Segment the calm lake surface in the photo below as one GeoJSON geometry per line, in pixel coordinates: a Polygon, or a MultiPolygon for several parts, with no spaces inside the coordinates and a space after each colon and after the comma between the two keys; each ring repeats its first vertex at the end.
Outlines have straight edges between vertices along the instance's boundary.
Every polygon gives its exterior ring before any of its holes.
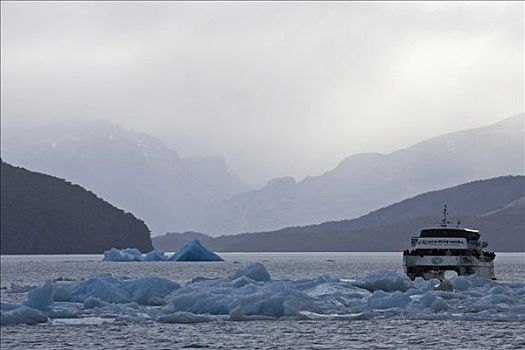
{"type": "MultiPolygon", "coordinates": [[[[378,349],[411,348],[415,349],[438,348],[489,349],[500,348],[525,349],[525,324],[521,321],[463,321],[447,319],[416,320],[399,317],[379,317],[363,320],[313,320],[228,321],[188,324],[134,323],[90,322],[54,322],[31,326],[27,325],[5,326],[1,327],[1,349],[42,349],[82,348],[89,349],[111,348],[160,349],[197,348],[222,349],[324,349],[371,348],[378,349]]],[[[79,281],[101,273],[106,273],[133,278],[139,276],[157,276],[169,279],[183,284],[197,277],[226,277],[247,263],[255,261],[263,263],[273,279],[288,280],[310,279],[323,275],[352,280],[371,272],[381,270],[393,270],[402,271],[402,253],[222,253],[225,262],[134,262],[128,263],[102,262],[102,255],[5,256],[1,256],[1,298],[3,302],[20,303],[26,299],[26,293],[9,293],[11,285],[39,285],[48,280],[79,281]]],[[[525,282],[525,253],[498,253],[495,264],[498,282],[525,282]]]]}

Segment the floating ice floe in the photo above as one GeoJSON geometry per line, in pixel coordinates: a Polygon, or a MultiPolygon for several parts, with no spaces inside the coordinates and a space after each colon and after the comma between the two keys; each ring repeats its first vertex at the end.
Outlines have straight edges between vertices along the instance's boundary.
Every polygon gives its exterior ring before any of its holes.
{"type": "Polygon", "coordinates": [[[44,323],[48,321],[48,317],[40,311],[22,305],[18,305],[11,309],[5,309],[3,308],[0,310],[1,326],[8,325],[25,324],[32,325],[40,323],[44,323]]]}
{"type": "Polygon", "coordinates": [[[11,287],[8,291],[8,293],[26,293],[33,289],[34,289],[38,286],[22,285],[14,283],[13,283],[12,282],[11,287]]]}
{"type": "Polygon", "coordinates": [[[104,252],[104,256],[103,261],[123,262],[138,261],[168,261],[166,260],[175,261],[223,261],[223,259],[215,253],[209,250],[205,247],[202,244],[198,239],[194,239],[189,242],[180,248],[169,258],[163,251],[154,250],[144,255],[141,254],[140,251],[134,248],[127,248],[121,250],[114,248],[108,251],[104,252]]]}
{"type": "Polygon", "coordinates": [[[245,277],[254,281],[262,281],[266,282],[271,280],[271,276],[266,269],[263,264],[257,262],[253,262],[248,264],[243,268],[239,270],[232,274],[231,279],[235,280],[242,277],[245,277]]]}
{"type": "Polygon", "coordinates": [[[183,285],[160,277],[121,278],[110,274],[100,275],[81,281],[70,281],[48,282],[28,292],[26,301],[22,304],[1,303],[1,325],[33,324],[63,319],[101,319],[105,322],[128,323],[191,323],[233,320],[237,321],[282,319],[293,320],[358,320],[383,317],[419,319],[525,321],[525,283],[518,282],[506,283],[483,279],[473,276],[461,276],[446,281],[417,279],[412,281],[399,273],[391,271],[375,272],[362,277],[353,282],[325,276],[297,281],[272,279],[265,267],[259,263],[251,263],[227,277],[217,278],[197,277],[183,285]]]}
{"type": "Polygon", "coordinates": [[[358,278],[355,283],[356,286],[366,289],[370,291],[374,291],[381,290],[386,292],[399,291],[406,292],[412,285],[412,281],[405,275],[400,274],[394,271],[379,271],[373,272],[365,276],[358,278]]]}

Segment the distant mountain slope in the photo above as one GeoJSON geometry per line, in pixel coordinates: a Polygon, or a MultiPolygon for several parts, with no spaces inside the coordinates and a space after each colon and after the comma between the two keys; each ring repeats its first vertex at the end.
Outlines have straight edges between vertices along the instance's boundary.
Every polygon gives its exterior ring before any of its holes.
{"type": "Polygon", "coordinates": [[[471,182],[442,190],[425,193],[392,205],[379,209],[359,218],[302,227],[292,227],[270,232],[250,233],[214,238],[190,232],[182,234],[173,233],[153,238],[153,244],[157,249],[171,250],[197,236],[205,245],[216,251],[338,251],[401,251],[407,247],[410,237],[416,235],[422,227],[431,226],[440,222],[443,204],[447,204],[452,220],[460,220],[463,226],[481,229],[482,239],[489,241],[491,249],[498,251],[525,251],[525,176],[505,176],[491,179],[471,182]]]}
{"type": "Polygon", "coordinates": [[[289,226],[313,224],[326,221],[356,217],[372,210],[420,193],[456,185],[477,179],[508,175],[523,175],[525,171],[525,140],[524,113],[489,126],[443,135],[386,155],[374,153],[354,155],[345,159],[334,169],[320,176],[309,177],[297,183],[293,178],[275,179],[259,190],[242,193],[212,208],[206,216],[206,223],[196,226],[196,230],[213,234],[271,230],[289,226]]]}
{"type": "Polygon", "coordinates": [[[161,233],[170,230],[191,230],[203,216],[202,212],[207,205],[220,202],[247,189],[238,177],[230,171],[221,156],[182,158],[174,151],[168,148],[159,140],[146,134],[133,132],[106,122],[75,122],[51,123],[37,127],[16,130],[7,129],[2,131],[2,157],[5,161],[48,174],[65,178],[93,191],[119,207],[132,212],[147,223],[153,232],[161,233]]]}
{"type": "Polygon", "coordinates": [[[131,214],[118,209],[79,186],[58,178],[11,166],[2,161],[1,166],[1,211],[0,230],[2,254],[63,254],[100,253],[113,247],[121,248],[134,247],[146,252],[152,250],[149,228],[131,214]]]}

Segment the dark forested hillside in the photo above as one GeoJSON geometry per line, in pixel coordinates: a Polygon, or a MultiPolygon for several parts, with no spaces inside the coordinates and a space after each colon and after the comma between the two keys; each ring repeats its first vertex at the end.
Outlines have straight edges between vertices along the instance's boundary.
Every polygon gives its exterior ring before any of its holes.
{"type": "Polygon", "coordinates": [[[134,132],[113,124],[101,121],[72,121],[52,122],[26,129],[2,130],[2,160],[36,171],[67,179],[95,193],[114,205],[125,210],[133,213],[145,221],[153,232],[162,233],[171,230],[196,230],[195,223],[203,219],[202,210],[211,203],[218,203],[246,189],[245,185],[229,168],[222,156],[183,158],[155,137],[142,133],[134,132]]]}
{"type": "Polygon", "coordinates": [[[392,205],[379,209],[357,219],[328,222],[322,224],[299,227],[291,227],[269,232],[250,233],[213,238],[190,232],[182,234],[173,233],[153,238],[154,246],[159,249],[171,250],[196,236],[207,246],[218,251],[241,251],[245,252],[258,251],[400,251],[406,248],[411,236],[417,235],[422,227],[431,226],[440,222],[443,205],[447,204],[454,225],[459,220],[463,226],[479,229],[482,234],[482,239],[489,242],[489,247],[498,251],[525,251],[525,176],[505,176],[491,179],[476,181],[438,191],[428,192],[392,205]]]}
{"type": "Polygon", "coordinates": [[[77,253],[100,253],[112,247],[122,248],[135,247],[143,251],[148,251],[152,249],[149,229],[142,221],[102,200],[92,193],[79,186],[58,178],[12,166],[2,161],[1,166],[1,215],[0,226],[2,254],[54,254],[77,253]]]}

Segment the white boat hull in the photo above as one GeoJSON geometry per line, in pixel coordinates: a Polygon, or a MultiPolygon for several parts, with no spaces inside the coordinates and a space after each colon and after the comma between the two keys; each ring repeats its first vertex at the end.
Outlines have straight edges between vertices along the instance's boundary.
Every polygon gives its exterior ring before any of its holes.
{"type": "Polygon", "coordinates": [[[403,255],[403,264],[405,269],[405,273],[412,279],[419,276],[427,279],[432,278],[443,278],[446,271],[455,271],[459,275],[470,275],[474,274],[489,279],[495,279],[494,264],[494,259],[489,257],[481,256],[480,257],[465,255],[461,256],[439,255],[403,255]]]}

